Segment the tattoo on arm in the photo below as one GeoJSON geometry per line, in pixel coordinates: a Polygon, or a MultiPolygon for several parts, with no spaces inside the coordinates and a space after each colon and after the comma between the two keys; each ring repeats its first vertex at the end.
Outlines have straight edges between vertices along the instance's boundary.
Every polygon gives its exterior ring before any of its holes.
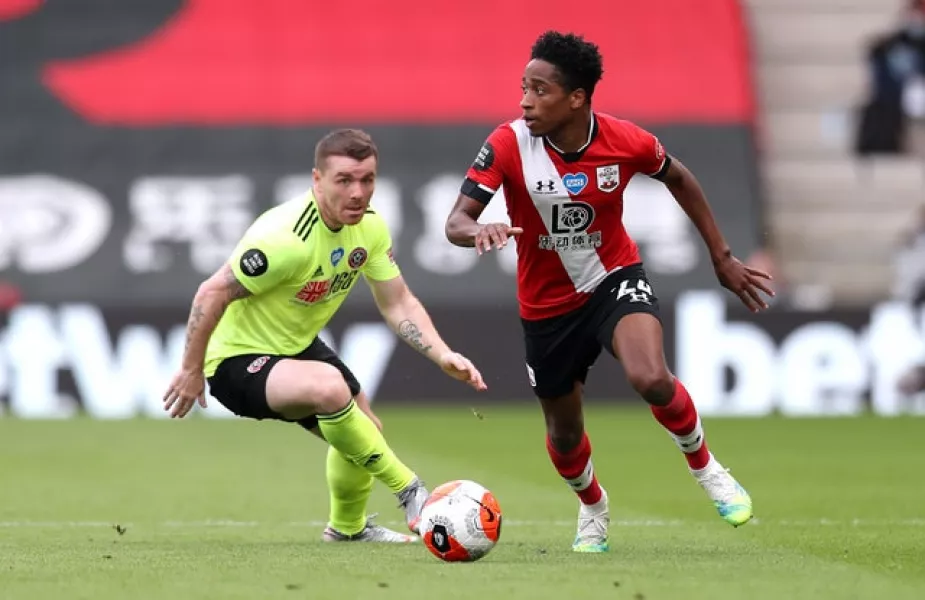
{"type": "Polygon", "coordinates": [[[225,272],[225,283],[228,294],[229,301],[240,299],[250,296],[252,293],[248,290],[239,282],[231,268],[226,265],[224,268],[225,272]]]}
{"type": "Polygon", "coordinates": [[[420,352],[426,354],[433,346],[424,344],[422,340],[423,334],[417,325],[406,318],[398,324],[397,331],[399,336],[420,352]]]}
{"type": "Polygon", "coordinates": [[[193,335],[203,318],[204,312],[201,306],[197,304],[192,308],[188,322],[185,348],[188,349],[193,335]]]}
{"type": "Polygon", "coordinates": [[[222,306],[209,308],[212,303],[204,297],[200,298],[198,293],[188,318],[185,345],[185,351],[189,350],[198,331],[203,327],[214,327],[215,314],[206,314],[207,307],[211,312],[217,308],[222,312],[232,301],[252,295],[236,278],[230,267],[226,264],[207,282],[213,293],[209,297],[222,298],[222,306]],[[216,285],[218,281],[222,282],[216,285]]]}

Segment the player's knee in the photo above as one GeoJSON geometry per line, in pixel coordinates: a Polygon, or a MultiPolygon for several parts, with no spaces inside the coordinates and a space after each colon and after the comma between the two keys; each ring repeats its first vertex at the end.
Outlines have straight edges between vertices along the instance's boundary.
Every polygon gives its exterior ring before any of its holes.
{"type": "Polygon", "coordinates": [[[335,367],[323,364],[324,368],[319,370],[310,383],[310,391],[305,401],[311,404],[318,414],[332,414],[346,407],[351,399],[351,393],[341,373],[335,367]]]}
{"type": "Polygon", "coordinates": [[[627,375],[630,383],[636,392],[650,404],[658,406],[667,405],[671,401],[674,390],[674,382],[671,374],[665,367],[648,367],[628,370],[627,375]]]}

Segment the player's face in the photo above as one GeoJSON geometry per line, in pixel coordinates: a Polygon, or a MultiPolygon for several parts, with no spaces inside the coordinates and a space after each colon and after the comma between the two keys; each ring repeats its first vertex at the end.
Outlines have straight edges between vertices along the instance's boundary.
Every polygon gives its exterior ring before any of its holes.
{"type": "Polygon", "coordinates": [[[533,59],[527,64],[522,81],[523,96],[520,104],[525,122],[532,135],[537,136],[546,136],[556,131],[572,118],[576,110],[584,104],[584,90],[567,91],[560,83],[556,67],[550,63],[539,59],[533,59]]]}
{"type": "Polygon", "coordinates": [[[317,198],[325,223],[335,228],[344,225],[354,225],[361,221],[368,207],[374,191],[377,168],[377,159],[372,156],[361,161],[345,156],[328,156],[322,169],[316,168],[312,171],[317,198]]]}

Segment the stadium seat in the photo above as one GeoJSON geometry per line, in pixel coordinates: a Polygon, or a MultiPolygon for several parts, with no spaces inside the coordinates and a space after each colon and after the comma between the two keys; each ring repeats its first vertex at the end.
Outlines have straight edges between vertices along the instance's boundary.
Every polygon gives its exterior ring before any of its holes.
{"type": "Polygon", "coordinates": [[[920,159],[904,156],[860,160],[852,153],[857,109],[866,100],[868,77],[865,56],[872,38],[889,32],[900,21],[901,0],[743,0],[750,26],[759,104],[759,122],[763,178],[767,203],[767,220],[782,271],[792,285],[825,286],[836,304],[863,304],[887,298],[892,275],[891,262],[897,243],[924,199],[925,167],[920,159]]]}

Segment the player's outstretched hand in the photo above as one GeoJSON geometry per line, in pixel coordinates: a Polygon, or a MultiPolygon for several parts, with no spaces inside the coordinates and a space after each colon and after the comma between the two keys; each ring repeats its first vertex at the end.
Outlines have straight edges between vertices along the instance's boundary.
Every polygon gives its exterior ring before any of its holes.
{"type": "Polygon", "coordinates": [[[766,282],[772,279],[769,274],[760,270],[747,266],[733,256],[728,256],[714,266],[715,272],[721,284],[726,288],[738,296],[748,309],[753,313],[768,308],[768,303],[760,296],[759,291],[772,298],[775,294],[766,282]]]}
{"type": "Polygon", "coordinates": [[[200,406],[204,408],[207,406],[205,396],[205,381],[204,374],[200,371],[191,371],[181,370],[173,379],[163,399],[165,410],[170,412],[171,418],[182,418],[188,414],[198,400],[200,406]]]}
{"type": "Polygon", "coordinates": [[[442,370],[450,376],[457,380],[466,382],[475,389],[481,391],[487,389],[481,374],[476,368],[471,361],[461,354],[454,352],[448,352],[440,357],[439,364],[442,370]]]}
{"type": "Polygon", "coordinates": [[[504,223],[492,223],[488,224],[480,225],[478,232],[475,237],[475,247],[479,255],[491,251],[493,243],[499,251],[507,245],[507,241],[509,237],[515,237],[523,233],[523,229],[519,227],[512,227],[504,223]]]}

